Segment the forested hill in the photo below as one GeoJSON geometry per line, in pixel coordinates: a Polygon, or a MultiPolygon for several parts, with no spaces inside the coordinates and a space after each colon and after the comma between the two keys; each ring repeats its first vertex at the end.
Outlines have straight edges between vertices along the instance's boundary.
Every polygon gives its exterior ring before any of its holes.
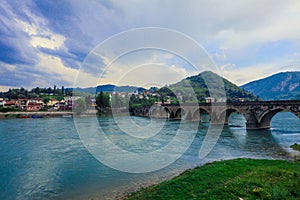
{"type": "Polygon", "coordinates": [[[265,100],[299,100],[300,98],[300,72],[280,72],[282,73],[275,74],[271,76],[259,80],[253,81],[242,86],[241,87],[248,91],[249,91],[257,95],[261,98],[265,100]]]}
{"type": "MultiPolygon", "coordinates": [[[[205,71],[195,76],[192,76],[182,80],[180,82],[173,84],[168,87],[170,90],[163,88],[160,89],[160,93],[164,93],[164,95],[172,95],[172,92],[179,94],[185,94],[190,86],[192,87],[196,95],[199,102],[204,102],[206,97],[210,96],[209,90],[205,81],[203,77],[210,82],[211,86],[217,86],[214,88],[219,88],[220,81],[223,81],[225,91],[226,95],[227,101],[237,101],[242,98],[247,101],[253,101],[258,100],[258,97],[250,92],[246,91],[238,86],[232,83],[225,78],[221,77],[214,73],[209,71],[205,71]]],[[[218,91],[218,89],[214,93],[218,95],[213,97],[218,98],[222,96],[222,91],[218,91]]]]}

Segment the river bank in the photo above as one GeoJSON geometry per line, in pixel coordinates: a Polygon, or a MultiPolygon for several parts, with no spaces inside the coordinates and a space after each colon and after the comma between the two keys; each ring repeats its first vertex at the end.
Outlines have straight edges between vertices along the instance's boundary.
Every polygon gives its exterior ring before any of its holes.
{"type": "Polygon", "coordinates": [[[73,112],[69,111],[45,111],[29,112],[25,112],[19,111],[21,112],[12,112],[0,113],[0,119],[14,118],[18,118],[24,116],[32,117],[33,116],[51,117],[60,117],[64,116],[73,115],[73,112]]]}
{"type": "MultiPolygon", "coordinates": [[[[76,114],[77,115],[79,115],[72,111],[41,111],[31,112],[18,111],[14,112],[10,112],[0,113],[0,119],[20,118],[45,117],[57,117],[72,116],[76,114]]],[[[88,110],[88,111],[81,113],[80,116],[84,116],[88,115],[88,116],[97,114],[97,110],[88,110]]]]}
{"type": "Polygon", "coordinates": [[[141,199],[149,200],[153,199],[157,200],[162,199],[299,199],[300,195],[300,174],[299,170],[300,166],[300,161],[291,162],[282,160],[263,160],[247,159],[238,159],[209,163],[191,170],[188,170],[180,175],[172,179],[150,187],[135,192],[124,198],[128,200],[141,199]]]}

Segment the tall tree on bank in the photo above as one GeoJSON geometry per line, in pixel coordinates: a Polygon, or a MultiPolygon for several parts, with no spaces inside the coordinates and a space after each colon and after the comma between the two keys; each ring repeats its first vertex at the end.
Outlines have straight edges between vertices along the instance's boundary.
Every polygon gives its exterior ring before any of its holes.
{"type": "Polygon", "coordinates": [[[75,108],[75,110],[76,114],[80,114],[85,111],[87,110],[87,106],[84,98],[79,98],[76,103],[75,108]]]}
{"type": "Polygon", "coordinates": [[[103,91],[101,91],[96,97],[96,102],[97,106],[101,113],[104,109],[105,108],[106,108],[110,106],[110,102],[109,104],[110,100],[109,95],[108,93],[103,93],[103,91]]]}

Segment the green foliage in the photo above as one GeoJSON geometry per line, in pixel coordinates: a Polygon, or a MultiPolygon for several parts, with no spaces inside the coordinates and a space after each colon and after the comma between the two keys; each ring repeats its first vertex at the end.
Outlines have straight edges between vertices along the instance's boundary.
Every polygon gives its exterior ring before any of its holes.
{"type": "Polygon", "coordinates": [[[290,146],[293,150],[295,150],[300,151],[300,145],[296,143],[290,146]]]}
{"type": "Polygon", "coordinates": [[[44,97],[43,101],[46,105],[50,100],[50,97],[44,97]]]}
{"type": "Polygon", "coordinates": [[[10,107],[6,107],[0,106],[0,112],[7,112],[20,111],[18,109],[10,107]]]}
{"type": "Polygon", "coordinates": [[[168,88],[164,87],[159,90],[159,95],[166,96],[177,97],[181,96],[183,103],[193,103],[197,102],[201,103],[205,102],[205,97],[209,97],[211,95],[210,92],[213,91],[213,97],[217,99],[224,97],[224,89],[227,101],[232,102],[230,101],[235,101],[240,98],[244,98],[245,100],[250,101],[258,100],[258,97],[247,91],[246,91],[225,79],[212,72],[203,72],[198,75],[189,77],[175,84],[170,85],[168,88]],[[191,89],[193,89],[194,94],[195,94],[197,99],[192,99],[191,89]],[[208,89],[208,85],[211,87],[208,89]],[[223,85],[225,87],[220,87],[223,85]]]}
{"type": "Polygon", "coordinates": [[[102,109],[105,108],[110,107],[110,98],[108,93],[104,93],[101,91],[96,97],[96,103],[98,107],[102,109]]]}
{"type": "Polygon", "coordinates": [[[154,103],[162,100],[161,98],[157,97],[148,97],[150,96],[146,97],[145,95],[145,97],[140,99],[140,98],[134,95],[132,95],[129,100],[129,108],[130,110],[136,108],[144,106],[150,106],[154,104],[154,103]]]}
{"type": "Polygon", "coordinates": [[[10,100],[13,99],[32,98],[38,98],[36,97],[44,98],[48,97],[55,98],[58,100],[62,100],[66,94],[66,96],[71,96],[72,94],[72,92],[64,92],[64,87],[61,88],[63,89],[52,89],[51,87],[47,88],[42,88],[38,87],[34,88],[29,91],[21,87],[21,88],[17,89],[19,88],[10,89],[6,92],[0,92],[0,98],[5,98],[10,100]]]}
{"type": "Polygon", "coordinates": [[[86,98],[79,98],[76,103],[76,105],[75,110],[76,114],[81,114],[83,112],[87,110],[87,105],[85,99],[86,98]]]}
{"type": "Polygon", "coordinates": [[[210,163],[185,172],[177,177],[154,186],[149,187],[136,192],[127,197],[127,199],[151,200],[152,199],[158,200],[163,199],[240,199],[300,199],[300,162],[291,162],[279,160],[263,160],[241,159],[235,159],[237,160],[232,160],[210,163]]]}

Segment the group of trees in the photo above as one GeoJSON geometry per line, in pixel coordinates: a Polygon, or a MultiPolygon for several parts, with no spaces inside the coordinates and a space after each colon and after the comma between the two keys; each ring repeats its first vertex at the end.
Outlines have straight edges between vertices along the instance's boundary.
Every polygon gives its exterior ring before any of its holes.
{"type": "Polygon", "coordinates": [[[130,109],[141,106],[146,105],[152,105],[154,102],[159,100],[159,99],[155,97],[147,98],[140,98],[134,95],[132,95],[129,97],[125,97],[121,96],[117,93],[111,95],[111,98],[109,94],[110,93],[105,93],[101,91],[96,97],[96,102],[98,109],[98,110],[102,111],[106,108],[122,108],[126,107],[130,109]]]}
{"type": "MultiPolygon", "coordinates": [[[[98,110],[101,112],[105,110],[105,108],[127,108],[131,109],[147,105],[152,105],[156,102],[161,101],[163,102],[167,100],[166,99],[159,96],[145,96],[142,98],[137,97],[139,96],[133,95],[125,97],[121,96],[117,93],[111,95],[111,98],[109,93],[105,93],[101,91],[96,97],[96,102],[98,110]]],[[[176,99],[172,97],[170,98],[175,100],[171,101],[176,103],[176,99]]]]}
{"type": "Polygon", "coordinates": [[[30,90],[24,89],[23,87],[19,88],[10,89],[6,92],[0,92],[0,98],[3,98],[11,100],[12,99],[32,98],[41,97],[53,96],[54,97],[58,100],[64,99],[62,98],[65,96],[70,96],[72,95],[72,91],[64,88],[64,86],[60,87],[62,88],[60,89],[55,86],[54,87],[54,88],[49,87],[47,88],[43,88],[37,87],[30,90]]]}
{"type": "Polygon", "coordinates": [[[108,93],[104,93],[101,91],[96,97],[96,104],[99,110],[102,111],[106,108],[110,107],[110,98],[108,93]]]}

